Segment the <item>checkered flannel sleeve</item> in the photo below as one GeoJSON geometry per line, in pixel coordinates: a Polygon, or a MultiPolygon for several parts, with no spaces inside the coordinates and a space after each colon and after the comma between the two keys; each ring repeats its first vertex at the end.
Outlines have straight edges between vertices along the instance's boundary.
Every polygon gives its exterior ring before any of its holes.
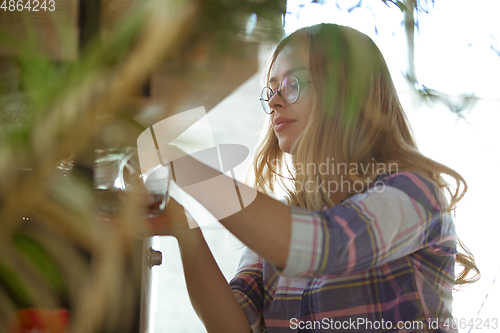
{"type": "Polygon", "coordinates": [[[230,281],[230,285],[237,300],[245,313],[246,316],[254,333],[266,332],[262,312],[264,304],[265,291],[262,278],[263,260],[262,258],[248,248],[246,248],[241,258],[235,277],[230,281]]]}
{"type": "Polygon", "coordinates": [[[312,213],[297,207],[292,207],[292,231],[289,258],[282,273],[290,276],[309,277],[331,274],[341,275],[370,269],[414,252],[422,248],[451,240],[456,242],[456,235],[452,218],[446,210],[447,203],[442,191],[432,182],[414,173],[404,172],[384,177],[377,186],[364,193],[356,195],[331,209],[312,213]]]}

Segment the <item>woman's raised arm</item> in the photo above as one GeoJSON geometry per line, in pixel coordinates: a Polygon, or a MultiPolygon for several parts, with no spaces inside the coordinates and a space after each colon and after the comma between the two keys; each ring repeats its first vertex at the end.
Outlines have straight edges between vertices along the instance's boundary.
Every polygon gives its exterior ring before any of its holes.
{"type": "Polygon", "coordinates": [[[258,192],[254,189],[242,183],[237,182],[230,177],[186,154],[177,147],[173,146],[162,146],[162,155],[166,162],[173,161],[174,173],[177,185],[201,204],[221,222],[226,228],[251,249],[276,266],[282,268],[286,265],[290,245],[291,229],[291,217],[290,208],[283,203],[264,194],[258,192]],[[252,202],[244,207],[236,207],[241,209],[232,215],[226,216],[227,208],[235,199],[235,182],[239,193],[257,193],[252,202]],[[196,186],[205,180],[211,180],[209,184],[196,186]]]}
{"type": "Polygon", "coordinates": [[[248,320],[233,293],[230,286],[221,272],[199,228],[189,229],[183,207],[174,200],[170,200],[164,215],[150,220],[152,229],[155,234],[175,236],[178,240],[187,288],[193,308],[209,333],[229,332],[233,333],[248,333],[252,331],[248,320]]]}

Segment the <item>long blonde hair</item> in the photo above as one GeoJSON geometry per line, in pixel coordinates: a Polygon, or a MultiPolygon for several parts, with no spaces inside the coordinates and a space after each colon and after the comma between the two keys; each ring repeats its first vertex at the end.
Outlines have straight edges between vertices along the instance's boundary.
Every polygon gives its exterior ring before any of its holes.
{"type": "MultiPolygon", "coordinates": [[[[314,94],[310,119],[301,136],[295,140],[290,164],[279,146],[270,120],[263,140],[254,157],[255,188],[272,196],[278,184],[286,190],[288,203],[312,211],[337,205],[344,199],[357,193],[364,192],[379,174],[407,171],[412,171],[430,180],[449,193],[450,202],[446,210],[451,213],[467,190],[467,184],[461,175],[452,169],[425,156],[418,150],[383,56],[377,47],[369,37],[353,29],[333,24],[321,24],[299,30],[286,38],[279,44],[273,54],[267,75],[268,81],[276,59],[283,48],[291,42],[302,42],[309,47],[309,68],[314,94]],[[317,166],[318,163],[326,163],[326,167],[332,166],[333,172],[318,172],[317,167],[310,173],[309,166],[317,166]],[[307,183],[318,184],[328,184],[328,191],[324,187],[317,187],[317,191],[306,191],[307,183]],[[456,182],[455,190],[441,177],[442,173],[451,176],[456,182]],[[331,191],[330,184],[336,184],[336,191],[331,191]]],[[[457,253],[456,261],[464,267],[456,280],[456,286],[479,280],[479,272],[472,255],[459,239],[460,245],[467,254],[457,253]],[[471,270],[477,272],[471,279],[465,279],[471,270]]]]}

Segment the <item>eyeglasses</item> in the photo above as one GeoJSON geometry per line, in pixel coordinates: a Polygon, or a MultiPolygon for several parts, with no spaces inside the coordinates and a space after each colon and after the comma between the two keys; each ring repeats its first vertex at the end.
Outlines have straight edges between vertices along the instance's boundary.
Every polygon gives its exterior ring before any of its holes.
{"type": "MultiPolygon", "coordinates": [[[[300,95],[300,86],[299,81],[296,76],[291,75],[287,75],[282,81],[279,87],[274,93],[270,87],[264,87],[261,92],[261,99],[260,97],[261,104],[264,110],[267,114],[271,114],[274,110],[269,106],[269,101],[277,92],[281,97],[287,104],[291,104],[295,103],[298,99],[300,95]]],[[[307,82],[312,82],[310,81],[304,81],[307,82]]]]}

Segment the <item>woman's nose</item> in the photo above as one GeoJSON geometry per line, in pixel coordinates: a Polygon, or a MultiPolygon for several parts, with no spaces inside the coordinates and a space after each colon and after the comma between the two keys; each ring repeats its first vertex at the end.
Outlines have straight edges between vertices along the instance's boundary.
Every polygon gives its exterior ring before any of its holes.
{"type": "Polygon", "coordinates": [[[279,91],[275,92],[268,103],[270,108],[274,110],[277,108],[283,107],[284,103],[284,102],[279,91]]]}

